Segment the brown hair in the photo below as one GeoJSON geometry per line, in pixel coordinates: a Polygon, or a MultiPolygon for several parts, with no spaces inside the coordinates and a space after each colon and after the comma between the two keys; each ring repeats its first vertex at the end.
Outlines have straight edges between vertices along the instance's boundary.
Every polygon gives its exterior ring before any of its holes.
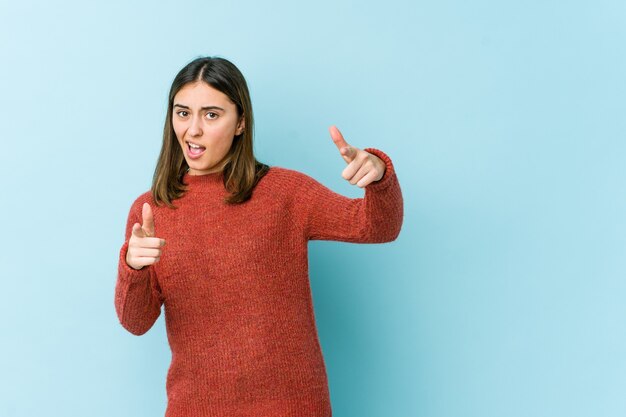
{"type": "Polygon", "coordinates": [[[223,160],[224,186],[231,194],[223,200],[226,204],[242,203],[251,198],[253,189],[261,178],[268,172],[269,166],[256,160],[253,153],[253,114],[250,96],[246,81],[237,67],[227,59],[216,57],[201,57],[192,61],[179,71],[172,83],[169,94],[168,105],[163,134],[162,146],[154,174],[151,191],[157,205],[167,204],[171,208],[177,208],[172,201],[183,196],[187,189],[181,180],[189,167],[184,157],[183,152],[176,138],[172,123],[173,101],[177,92],[187,84],[202,81],[225,94],[236,105],[239,116],[243,115],[245,128],[242,133],[234,137],[232,146],[223,160]]]}

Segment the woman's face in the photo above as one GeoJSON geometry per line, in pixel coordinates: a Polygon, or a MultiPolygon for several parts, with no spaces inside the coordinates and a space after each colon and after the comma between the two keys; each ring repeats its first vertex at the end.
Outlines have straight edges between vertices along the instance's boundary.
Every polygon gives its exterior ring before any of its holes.
{"type": "Polygon", "coordinates": [[[202,81],[186,85],[178,91],[174,98],[172,120],[174,130],[178,141],[183,151],[191,175],[203,175],[223,170],[223,159],[230,149],[235,135],[240,135],[245,126],[243,116],[239,117],[236,106],[226,95],[202,81]],[[200,145],[200,149],[194,149],[190,144],[200,145]]]}

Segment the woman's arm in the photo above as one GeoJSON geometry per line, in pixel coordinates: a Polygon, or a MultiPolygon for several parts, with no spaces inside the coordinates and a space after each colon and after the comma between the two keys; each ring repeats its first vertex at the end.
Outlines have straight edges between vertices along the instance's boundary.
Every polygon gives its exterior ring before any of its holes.
{"type": "Polygon", "coordinates": [[[132,205],[128,216],[125,233],[125,241],[119,252],[117,280],[115,290],[115,306],[117,315],[121,325],[131,333],[137,335],[142,335],[150,329],[160,315],[163,299],[154,270],[154,265],[147,265],[138,270],[129,266],[126,261],[126,256],[133,225],[137,223],[142,224],[142,205],[147,199],[141,197],[147,197],[147,192],[136,200],[132,205]]]}
{"type": "Polygon", "coordinates": [[[398,237],[403,220],[403,199],[399,183],[391,160],[387,154],[375,148],[367,148],[363,150],[378,157],[384,162],[385,168],[384,175],[380,180],[372,182],[365,186],[365,197],[352,199],[331,190],[309,176],[302,174],[300,186],[295,190],[296,206],[304,224],[304,230],[308,240],[331,240],[358,243],[381,243],[393,241],[398,237]]]}

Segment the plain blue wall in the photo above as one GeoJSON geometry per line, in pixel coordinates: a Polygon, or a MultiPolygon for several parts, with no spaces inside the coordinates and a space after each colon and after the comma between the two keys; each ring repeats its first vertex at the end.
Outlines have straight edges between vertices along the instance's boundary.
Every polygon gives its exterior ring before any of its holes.
{"type": "Polygon", "coordinates": [[[328,372],[335,417],[414,416],[447,417],[626,416],[626,344],[625,189],[626,5],[620,1],[557,2],[553,1],[422,1],[209,2],[4,2],[0,3],[0,115],[2,122],[0,161],[1,209],[0,416],[160,416],[166,408],[165,379],[170,357],[162,315],[148,334],[136,338],[119,326],[113,303],[117,259],[130,202],[149,187],[159,149],[168,88],[178,69],[198,55],[221,55],[234,61],[249,79],[256,119],[256,150],[260,161],[303,171],[345,196],[360,197],[364,192],[340,178],[345,164],[328,135],[327,127],[336,123],[352,145],[383,149],[394,161],[405,199],[405,221],[398,240],[381,246],[318,241],[310,244],[311,277],[319,332],[328,372]]]}

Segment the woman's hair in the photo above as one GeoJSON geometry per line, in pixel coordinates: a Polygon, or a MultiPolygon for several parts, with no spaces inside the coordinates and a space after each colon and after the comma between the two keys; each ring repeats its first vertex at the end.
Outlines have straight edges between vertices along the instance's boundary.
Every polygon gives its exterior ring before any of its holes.
{"type": "Polygon", "coordinates": [[[238,117],[243,114],[245,127],[241,134],[234,136],[232,145],[224,160],[224,186],[231,194],[223,200],[228,204],[243,203],[249,199],[256,184],[269,171],[269,166],[256,160],[253,153],[253,114],[250,96],[246,81],[237,67],[227,59],[216,57],[201,57],[192,61],[179,71],[172,83],[169,94],[168,105],[163,134],[163,143],[154,174],[151,191],[157,205],[166,204],[171,208],[177,208],[172,201],[183,196],[187,189],[181,179],[189,168],[175,134],[172,123],[173,101],[179,90],[188,84],[202,81],[226,95],[237,107],[238,117]]]}

